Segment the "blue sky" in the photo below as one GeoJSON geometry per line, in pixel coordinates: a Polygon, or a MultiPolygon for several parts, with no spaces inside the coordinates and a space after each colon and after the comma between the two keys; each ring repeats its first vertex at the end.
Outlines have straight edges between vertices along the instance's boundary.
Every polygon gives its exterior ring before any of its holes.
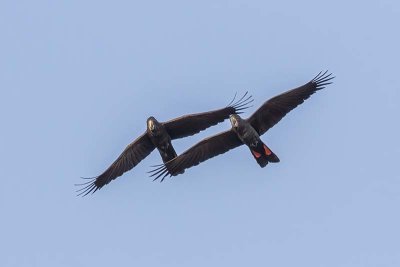
{"type": "MultiPolygon", "coordinates": [[[[399,1],[199,1],[195,3],[186,1],[40,1],[1,1],[0,6],[0,73],[1,163],[2,169],[0,193],[0,266],[335,266],[400,266],[400,221],[399,146],[400,84],[398,80],[400,5],[399,1]],[[87,198],[76,197],[74,184],[80,181],[79,177],[99,175],[131,141],[144,131],[146,118],[152,115],[162,121],[186,114],[219,108],[227,104],[236,92],[250,91],[255,98],[254,105],[243,117],[248,116],[267,99],[281,92],[303,84],[327,68],[336,75],[335,82],[292,112],[262,137],[282,161],[260,169],[245,146],[204,163],[162,183],[152,182],[147,173],[152,165],[160,163],[160,156],[155,151],[133,170],[87,198]]],[[[198,135],[173,142],[177,152],[182,152],[201,139],[231,127],[227,121],[198,135]]]]}

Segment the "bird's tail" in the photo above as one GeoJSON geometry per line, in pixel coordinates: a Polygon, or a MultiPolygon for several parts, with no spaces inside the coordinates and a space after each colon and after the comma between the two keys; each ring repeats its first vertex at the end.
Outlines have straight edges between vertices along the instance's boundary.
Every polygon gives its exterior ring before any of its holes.
{"type": "Polygon", "coordinates": [[[269,147],[264,144],[265,143],[260,142],[258,146],[254,149],[250,149],[253,156],[256,160],[259,165],[263,168],[264,167],[268,164],[268,162],[276,163],[280,161],[278,157],[272,151],[269,147]]]}
{"type": "MultiPolygon", "coordinates": [[[[159,149],[160,154],[164,163],[165,163],[177,157],[177,154],[173,147],[171,143],[170,142],[165,151],[163,151],[159,149]]],[[[183,171],[175,174],[174,175],[180,174],[184,173],[184,169],[183,171]]]]}

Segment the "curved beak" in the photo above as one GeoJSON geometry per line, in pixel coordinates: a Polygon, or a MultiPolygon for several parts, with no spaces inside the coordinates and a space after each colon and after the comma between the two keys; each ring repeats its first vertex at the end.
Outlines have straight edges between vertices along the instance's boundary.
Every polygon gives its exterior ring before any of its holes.
{"type": "Polygon", "coordinates": [[[153,121],[151,120],[149,120],[148,123],[148,127],[150,131],[154,131],[155,127],[155,125],[153,121]]]}
{"type": "Polygon", "coordinates": [[[239,123],[238,124],[238,120],[234,117],[236,116],[230,115],[229,119],[230,118],[231,125],[236,128],[237,128],[239,123]]]}

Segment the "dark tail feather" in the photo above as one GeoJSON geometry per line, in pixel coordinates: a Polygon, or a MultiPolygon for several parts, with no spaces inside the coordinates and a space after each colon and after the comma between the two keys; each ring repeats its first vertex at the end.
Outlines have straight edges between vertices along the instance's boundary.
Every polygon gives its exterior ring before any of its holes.
{"type": "Polygon", "coordinates": [[[253,156],[256,160],[259,165],[263,168],[268,164],[268,160],[267,160],[266,156],[253,150],[251,150],[251,152],[253,156]]]}
{"type": "Polygon", "coordinates": [[[267,166],[268,162],[270,162],[275,163],[280,161],[278,157],[263,143],[262,143],[255,149],[250,149],[253,156],[256,160],[259,165],[263,168],[263,167],[267,166]]]}
{"type": "Polygon", "coordinates": [[[164,163],[165,163],[175,158],[177,155],[172,145],[173,144],[169,144],[165,150],[163,150],[159,149],[160,154],[164,163]]]}
{"type": "Polygon", "coordinates": [[[276,154],[269,149],[264,143],[263,146],[267,160],[272,163],[276,163],[280,162],[280,161],[276,154]]]}
{"type": "MultiPolygon", "coordinates": [[[[177,157],[177,154],[174,149],[171,143],[170,143],[166,150],[167,151],[163,151],[159,150],[161,156],[164,163],[165,163],[177,157]]],[[[176,174],[176,175],[184,173],[184,170],[181,170],[183,171],[176,174]]]]}

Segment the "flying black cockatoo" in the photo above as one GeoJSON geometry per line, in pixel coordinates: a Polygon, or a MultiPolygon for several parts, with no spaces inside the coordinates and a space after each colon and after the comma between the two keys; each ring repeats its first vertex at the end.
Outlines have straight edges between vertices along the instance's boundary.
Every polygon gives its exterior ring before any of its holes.
{"type": "MultiPolygon", "coordinates": [[[[84,196],[90,193],[94,193],[110,182],[136,166],[141,161],[145,158],[157,147],[163,162],[168,162],[177,156],[177,155],[172,145],[171,140],[185,137],[193,135],[223,121],[233,114],[240,114],[253,100],[251,95],[246,92],[240,99],[234,102],[236,95],[230,103],[224,108],[212,111],[201,113],[187,115],[165,122],[159,122],[153,117],[147,118],[147,128],[145,133],[144,133],[125,148],[121,155],[113,162],[111,166],[100,175],[95,178],[82,178],[91,180],[78,186],[84,186],[76,192],[80,195],[84,196]]],[[[183,174],[184,170],[179,171],[183,174]]]]}
{"type": "Polygon", "coordinates": [[[264,144],[260,138],[263,134],[277,123],[288,113],[302,103],[317,91],[323,89],[326,85],[331,84],[330,79],[331,81],[334,77],[326,71],[324,73],[320,72],[314,79],[300,87],[293,89],[274,97],[265,102],[262,106],[247,119],[242,119],[239,115],[235,114],[230,115],[231,129],[208,138],[204,139],[175,158],[158,166],[150,172],[152,177],[156,180],[161,177],[161,182],[167,175],[174,176],[180,174],[186,169],[197,165],[202,162],[240,146],[244,144],[248,146],[254,158],[261,167],[265,167],[270,162],[279,162],[279,158],[274,154],[268,146],[264,144]]]}

